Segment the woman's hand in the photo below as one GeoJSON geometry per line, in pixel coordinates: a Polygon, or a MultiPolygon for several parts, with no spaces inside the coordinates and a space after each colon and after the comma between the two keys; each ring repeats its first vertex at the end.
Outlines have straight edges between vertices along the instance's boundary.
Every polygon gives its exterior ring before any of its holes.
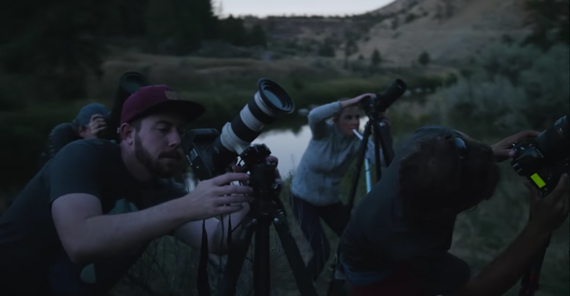
{"type": "Polygon", "coordinates": [[[355,105],[359,103],[364,99],[369,98],[375,96],[375,94],[371,93],[365,93],[353,98],[346,100],[340,102],[341,106],[341,108],[345,108],[349,106],[355,105]]]}
{"type": "Polygon", "coordinates": [[[379,121],[382,122],[384,122],[389,128],[391,125],[390,118],[388,114],[385,112],[380,112],[378,116],[379,121]]]}

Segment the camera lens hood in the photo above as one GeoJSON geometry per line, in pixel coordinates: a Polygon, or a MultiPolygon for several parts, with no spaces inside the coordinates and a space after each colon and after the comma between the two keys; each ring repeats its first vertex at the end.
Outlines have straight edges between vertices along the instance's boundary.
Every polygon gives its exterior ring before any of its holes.
{"type": "Polygon", "coordinates": [[[276,113],[280,113],[291,114],[295,108],[294,103],[290,97],[284,89],[276,83],[270,80],[265,78],[261,78],[258,82],[258,87],[259,93],[262,99],[266,106],[276,113]]]}

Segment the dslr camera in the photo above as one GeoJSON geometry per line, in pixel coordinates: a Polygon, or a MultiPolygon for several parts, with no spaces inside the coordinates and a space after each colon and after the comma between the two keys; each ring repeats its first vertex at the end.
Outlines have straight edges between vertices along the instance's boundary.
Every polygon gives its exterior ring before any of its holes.
{"type": "Polygon", "coordinates": [[[567,114],[556,121],[553,126],[543,131],[535,139],[525,140],[513,144],[515,155],[511,163],[512,167],[519,175],[527,178],[541,191],[544,196],[550,193],[557,185],[561,175],[570,171],[570,125],[567,114]]]}
{"type": "Polygon", "coordinates": [[[137,72],[126,72],[119,78],[119,85],[115,96],[112,110],[105,118],[107,128],[103,132],[101,138],[114,141],[118,144],[120,142],[119,131],[120,119],[123,105],[127,98],[141,88],[149,85],[149,84],[145,76],[137,72]]]}
{"type": "Polygon", "coordinates": [[[397,78],[384,92],[376,94],[374,97],[370,97],[365,99],[360,102],[361,106],[367,115],[373,114],[377,114],[380,112],[384,112],[399,98],[406,92],[407,86],[405,82],[397,78]]]}
{"type": "Polygon", "coordinates": [[[268,79],[260,78],[257,84],[258,90],[253,97],[232,120],[224,125],[220,134],[215,128],[203,129],[193,129],[186,132],[182,137],[182,147],[196,176],[200,180],[205,180],[227,172],[239,155],[246,164],[251,161],[250,165],[256,161],[263,162],[265,157],[271,152],[263,145],[254,149],[249,147],[252,141],[259,136],[264,126],[273,122],[278,117],[285,114],[291,114],[294,110],[294,104],[287,92],[276,83],[268,79]]]}

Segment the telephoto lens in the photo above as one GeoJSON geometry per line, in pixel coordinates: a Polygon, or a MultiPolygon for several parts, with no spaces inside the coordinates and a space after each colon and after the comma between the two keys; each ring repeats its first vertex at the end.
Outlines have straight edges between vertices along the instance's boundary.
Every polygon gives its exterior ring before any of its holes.
{"type": "Polygon", "coordinates": [[[407,89],[406,83],[400,79],[396,79],[384,92],[376,94],[375,97],[370,98],[363,100],[361,104],[364,111],[368,114],[376,112],[384,112],[399,98],[404,94],[407,89]]]}
{"type": "Polygon", "coordinates": [[[221,173],[259,136],[264,126],[272,123],[280,116],[293,113],[295,108],[292,100],[285,90],[276,83],[268,79],[262,78],[257,82],[258,90],[251,99],[232,120],[224,125],[219,135],[211,129],[191,130],[183,136],[183,146],[191,165],[199,179],[207,179],[221,173]]]}

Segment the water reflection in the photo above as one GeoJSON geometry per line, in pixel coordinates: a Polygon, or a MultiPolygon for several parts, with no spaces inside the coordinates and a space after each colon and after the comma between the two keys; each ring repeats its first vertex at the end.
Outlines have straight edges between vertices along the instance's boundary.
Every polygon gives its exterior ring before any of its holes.
{"type": "Polygon", "coordinates": [[[278,168],[283,178],[286,178],[289,174],[294,172],[311,138],[311,132],[309,126],[305,124],[296,134],[292,131],[285,131],[281,130],[271,131],[262,134],[251,144],[265,144],[279,160],[278,168]]]}

